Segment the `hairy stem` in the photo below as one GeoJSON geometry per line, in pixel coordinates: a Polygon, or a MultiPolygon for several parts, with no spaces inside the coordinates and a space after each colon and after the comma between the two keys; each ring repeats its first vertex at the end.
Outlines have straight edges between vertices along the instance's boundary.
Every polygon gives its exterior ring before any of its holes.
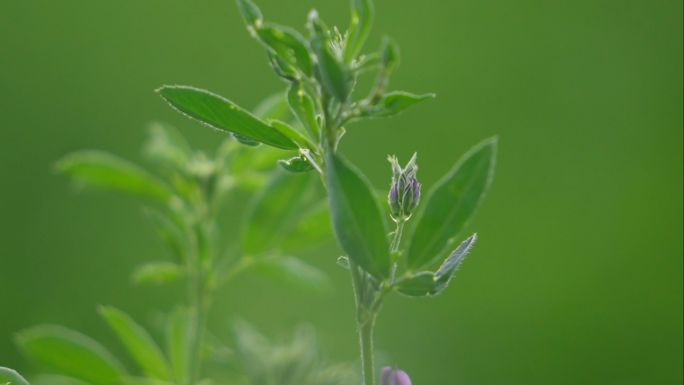
{"type": "Polygon", "coordinates": [[[364,385],[375,385],[374,361],[373,354],[373,332],[376,315],[374,312],[365,323],[359,325],[359,330],[361,349],[362,368],[363,370],[364,385]]]}
{"type": "Polygon", "coordinates": [[[401,215],[396,221],[397,225],[397,227],[394,233],[394,235],[390,248],[390,252],[393,253],[397,251],[398,251],[403,231],[405,220],[401,215]]]}

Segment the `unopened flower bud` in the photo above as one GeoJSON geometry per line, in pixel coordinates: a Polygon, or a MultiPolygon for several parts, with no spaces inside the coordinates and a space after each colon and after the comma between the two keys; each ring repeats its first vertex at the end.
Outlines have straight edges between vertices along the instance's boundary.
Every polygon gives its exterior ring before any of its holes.
{"type": "Polygon", "coordinates": [[[396,157],[392,156],[388,158],[391,164],[393,174],[391,187],[388,199],[392,216],[396,219],[400,218],[407,219],[412,213],[415,208],[418,204],[420,199],[420,185],[416,178],[416,173],[418,168],[416,164],[416,160],[417,154],[414,154],[410,161],[404,169],[401,168],[396,157]]]}
{"type": "Polygon", "coordinates": [[[394,370],[390,367],[386,367],[382,369],[380,385],[412,385],[411,381],[408,375],[404,371],[400,370],[394,370]]]}

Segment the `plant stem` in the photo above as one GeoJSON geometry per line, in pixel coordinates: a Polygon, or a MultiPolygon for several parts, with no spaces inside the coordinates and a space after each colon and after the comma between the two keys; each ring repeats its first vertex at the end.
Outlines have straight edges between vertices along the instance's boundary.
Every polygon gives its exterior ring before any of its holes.
{"type": "Polygon", "coordinates": [[[397,251],[398,251],[403,231],[405,220],[402,215],[397,219],[396,224],[397,222],[397,227],[394,233],[394,237],[391,244],[390,248],[390,252],[393,253],[397,251]]]}
{"type": "Polygon", "coordinates": [[[375,385],[374,363],[373,352],[373,331],[376,317],[376,313],[373,313],[365,323],[359,325],[359,330],[361,349],[362,368],[363,370],[364,385],[375,385]]]}

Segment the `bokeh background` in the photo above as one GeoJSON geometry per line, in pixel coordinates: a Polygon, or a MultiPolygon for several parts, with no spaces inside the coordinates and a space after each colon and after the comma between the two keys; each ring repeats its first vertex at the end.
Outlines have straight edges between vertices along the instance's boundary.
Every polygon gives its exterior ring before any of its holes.
{"type": "MultiPolygon", "coordinates": [[[[429,187],[471,146],[489,136],[500,135],[500,151],[494,185],[470,230],[480,234],[480,240],[447,292],[433,300],[414,300],[393,296],[379,319],[375,344],[412,375],[415,384],[682,384],[682,259],[682,160],[682,2],[674,0],[476,1],[446,0],[376,0],[376,21],[368,47],[377,47],[383,34],[391,36],[401,45],[403,61],[390,88],[437,93],[438,97],[394,118],[350,125],[341,149],[379,188],[387,188],[391,171],[385,157],[393,153],[406,161],[413,151],[419,152],[420,182],[429,187]]],[[[173,123],[197,146],[211,152],[224,136],[177,115],[152,90],[163,84],[184,84],[210,89],[248,108],[284,86],[268,68],[263,50],[246,32],[233,1],[18,1],[0,0],[0,363],[30,374],[34,370],[10,342],[13,332],[38,323],[59,323],[96,337],[117,352],[120,346],[95,311],[96,304],[112,304],[144,320],[152,310],[170,308],[177,293],[160,288],[136,288],[129,284],[129,271],[141,261],[165,259],[165,250],[141,214],[141,201],[116,194],[74,194],[66,180],[51,174],[50,163],[69,151],[84,148],[103,148],[138,162],[147,121],[158,119],[173,123]]],[[[339,251],[333,243],[303,256],[332,275],[337,292],[329,298],[289,291],[248,274],[221,294],[210,324],[219,335],[227,332],[230,320],[240,314],[270,336],[284,335],[302,320],[314,323],[330,359],[353,361],[358,352],[348,275],[334,263],[339,251]]],[[[328,24],[346,28],[349,14],[347,0],[260,0],[265,18],[302,29],[308,9],[316,7],[328,24]]]]}

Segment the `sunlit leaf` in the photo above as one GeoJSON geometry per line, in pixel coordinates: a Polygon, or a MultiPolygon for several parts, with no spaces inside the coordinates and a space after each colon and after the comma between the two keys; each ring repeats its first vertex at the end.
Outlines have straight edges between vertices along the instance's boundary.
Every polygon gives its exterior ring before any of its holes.
{"type": "Polygon", "coordinates": [[[93,187],[114,189],[145,196],[160,201],[165,202],[171,197],[172,193],[169,187],[159,179],[140,167],[128,161],[106,152],[97,150],[82,150],[66,155],[56,163],[55,167],[58,172],[72,177],[80,182],[93,187]]]}
{"type": "Polygon", "coordinates": [[[56,325],[41,325],[24,330],[17,335],[16,342],[31,358],[53,370],[85,381],[95,385],[105,385],[117,382],[126,374],[122,365],[101,345],[93,339],[75,331],[56,325]]]}
{"type": "Polygon", "coordinates": [[[409,234],[409,243],[407,249],[408,264],[410,268],[417,269],[430,263],[441,256],[452,244],[453,240],[467,224],[474,214],[485,195],[492,181],[496,154],[497,138],[491,138],[482,142],[467,152],[445,176],[432,187],[419,207],[415,220],[409,234]]]}
{"type": "Polygon", "coordinates": [[[312,67],[311,57],[307,41],[294,29],[271,23],[265,23],[261,26],[256,28],[256,33],[260,40],[274,51],[281,58],[290,65],[298,69],[307,77],[311,77],[312,67]]]}
{"type": "Polygon", "coordinates": [[[440,290],[446,287],[463,260],[477,239],[477,235],[474,234],[460,244],[458,248],[455,249],[443,263],[435,274],[436,280],[440,286],[440,290]]]}
{"type": "Polygon", "coordinates": [[[296,144],[286,136],[260,119],[226,99],[222,97],[207,91],[185,86],[164,86],[156,90],[169,104],[180,112],[204,124],[217,129],[223,130],[275,147],[286,149],[297,149],[296,144]]]}
{"type": "Polygon", "coordinates": [[[130,354],[147,375],[153,378],[164,380],[171,378],[169,365],[161,350],[146,330],[135,322],[129,315],[119,310],[112,307],[100,307],[99,312],[117,334],[119,338],[130,354]]]}
{"type": "Polygon", "coordinates": [[[30,385],[19,373],[14,370],[4,367],[0,367],[0,384],[5,385],[30,385]]]}

